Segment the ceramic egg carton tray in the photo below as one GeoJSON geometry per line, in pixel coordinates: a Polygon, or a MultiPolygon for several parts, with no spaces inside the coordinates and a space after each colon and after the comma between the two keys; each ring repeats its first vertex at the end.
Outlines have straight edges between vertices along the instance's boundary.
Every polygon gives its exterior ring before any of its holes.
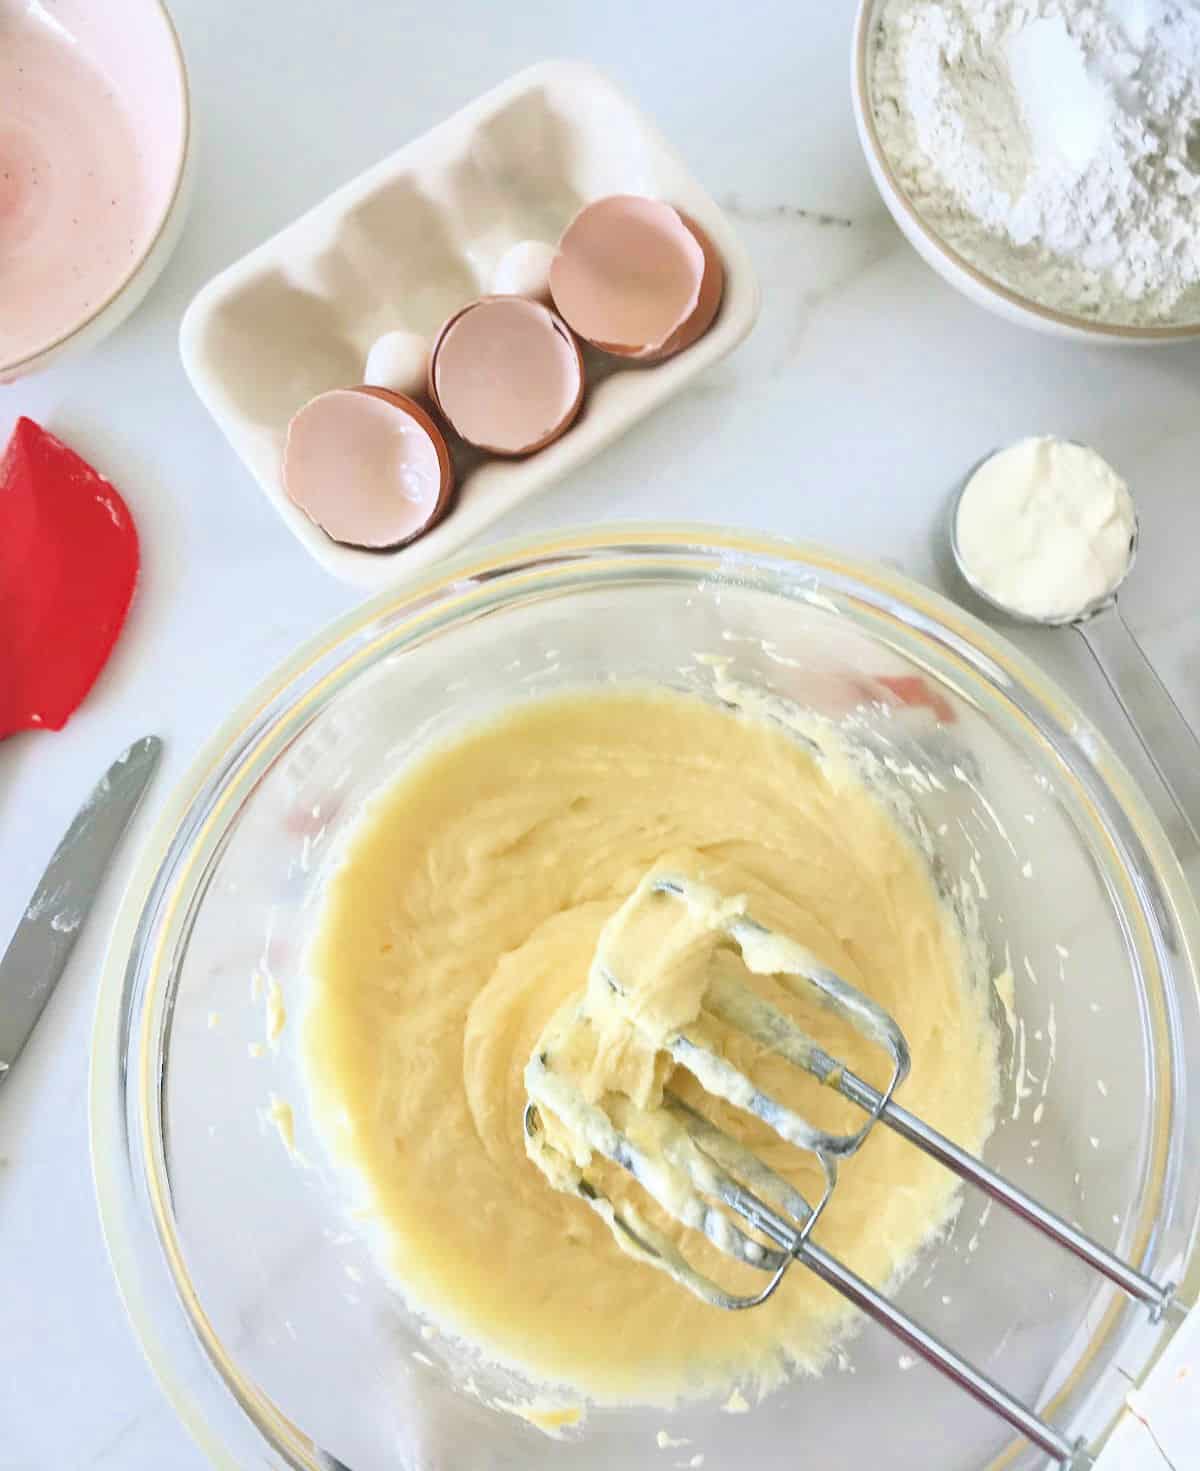
{"type": "Polygon", "coordinates": [[[311,554],[336,576],[367,588],[382,587],[449,554],[505,513],[579,465],[732,349],[750,330],[758,313],[758,289],[748,255],[723,214],[649,120],[605,77],[582,63],[548,62],[522,72],[364,173],[209,282],[194,299],[180,328],[183,363],[199,396],[280,515],[311,554]],[[385,331],[408,330],[430,339],[449,313],[488,290],[496,264],[509,247],[525,238],[554,242],[582,204],[615,192],[647,195],[674,204],[704,228],[722,256],[726,275],[721,311],[709,331],[685,352],[654,366],[629,367],[588,357],[589,378],[583,413],[560,440],[524,460],[488,460],[453,443],[460,485],[451,513],[423,538],[395,551],[367,551],[335,544],[285,497],[280,467],[288,420],[308,399],[325,390],[361,384],[368,349],[385,331]]]}

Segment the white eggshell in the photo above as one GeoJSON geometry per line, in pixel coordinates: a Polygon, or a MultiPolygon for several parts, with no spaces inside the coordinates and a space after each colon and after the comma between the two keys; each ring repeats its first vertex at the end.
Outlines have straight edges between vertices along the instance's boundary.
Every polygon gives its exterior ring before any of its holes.
{"type": "Polygon", "coordinates": [[[422,335],[400,330],[385,333],[375,341],[368,354],[364,372],[365,385],[384,388],[414,398],[421,396],[425,388],[429,348],[427,340],[422,335]]]}
{"type": "Polygon", "coordinates": [[[556,252],[554,247],[542,241],[526,240],[515,244],[502,256],[496,267],[492,283],[492,293],[499,295],[514,295],[547,302],[550,298],[549,272],[556,252]]]}

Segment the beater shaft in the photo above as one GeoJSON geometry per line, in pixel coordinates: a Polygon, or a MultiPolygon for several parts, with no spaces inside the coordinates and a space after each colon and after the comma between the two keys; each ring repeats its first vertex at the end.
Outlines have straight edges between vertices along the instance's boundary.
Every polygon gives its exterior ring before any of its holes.
{"type": "MultiPolygon", "coordinates": [[[[975,1186],[1097,1271],[1132,1298],[1147,1305],[1153,1323],[1175,1304],[1175,1286],[1157,1283],[983,1163],[892,1100],[879,1113],[880,1120],[964,1180],[975,1186]]],[[[861,1106],[870,1108],[877,1092],[853,1074],[845,1074],[844,1096],[860,1101],[853,1093],[861,1090],[861,1106]]]]}
{"type": "Polygon", "coordinates": [[[1094,1464],[1083,1442],[1073,1443],[1012,1394],[896,1307],[894,1303],[810,1240],[798,1249],[795,1258],[978,1401],[1004,1419],[1009,1425],[1060,1463],[1065,1471],[1085,1471],[1094,1464]]]}

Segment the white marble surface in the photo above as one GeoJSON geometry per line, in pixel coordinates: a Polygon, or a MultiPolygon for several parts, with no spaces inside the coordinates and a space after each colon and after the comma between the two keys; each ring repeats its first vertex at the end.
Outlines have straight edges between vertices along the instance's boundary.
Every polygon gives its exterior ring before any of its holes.
{"type": "MultiPolygon", "coordinates": [[[[307,560],[225,446],[187,387],[174,346],[180,312],[204,279],[350,175],[515,69],[547,55],[583,56],[610,70],[659,120],[700,178],[737,217],[762,277],[764,316],[747,346],[650,422],[492,532],[497,537],[565,523],[651,516],[730,520],[891,560],[918,576],[935,579],[934,525],[957,475],[986,449],[1019,434],[1050,431],[1094,442],[1131,478],[1143,515],[1143,554],[1123,605],[1183,708],[1200,723],[1200,589],[1194,565],[1200,538],[1200,345],[1126,353],[1051,343],[983,315],[934,277],[900,239],[874,194],[854,139],[847,90],[850,1],[750,0],[735,12],[706,0],[529,1],[518,8],[450,0],[423,9],[376,0],[335,7],[322,0],[173,0],[192,75],[200,151],[195,208],[180,250],[141,312],[92,357],[0,393],[0,439],[20,412],[37,417],[95,461],[125,492],[142,531],[146,573],[129,626],[110,669],[64,733],[15,737],[0,747],[0,934],[8,934],[62,829],[104,766],[134,736],[157,730],[169,747],[148,808],[160,802],[219,716],[295,645],[355,598],[307,560]]],[[[0,1093],[0,1469],[83,1468],[195,1471],[203,1464],[161,1399],[123,1318],[100,1240],[87,1155],[86,1072],[97,971],[119,892],[150,811],[145,811],[32,1043],[0,1093]]],[[[1082,698],[1111,718],[1072,634],[1029,641],[1082,698]]],[[[1195,1446],[1174,1448],[1176,1466],[1195,1464],[1195,1446]]]]}

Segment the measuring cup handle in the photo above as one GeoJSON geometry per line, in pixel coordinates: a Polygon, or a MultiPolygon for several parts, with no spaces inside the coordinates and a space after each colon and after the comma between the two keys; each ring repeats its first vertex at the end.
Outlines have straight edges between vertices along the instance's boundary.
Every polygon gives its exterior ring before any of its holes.
{"type": "Polygon", "coordinates": [[[1131,725],[1184,824],[1193,852],[1200,851],[1200,742],[1120,614],[1115,601],[1089,619],[1074,626],[1084,640],[1131,725]]]}

